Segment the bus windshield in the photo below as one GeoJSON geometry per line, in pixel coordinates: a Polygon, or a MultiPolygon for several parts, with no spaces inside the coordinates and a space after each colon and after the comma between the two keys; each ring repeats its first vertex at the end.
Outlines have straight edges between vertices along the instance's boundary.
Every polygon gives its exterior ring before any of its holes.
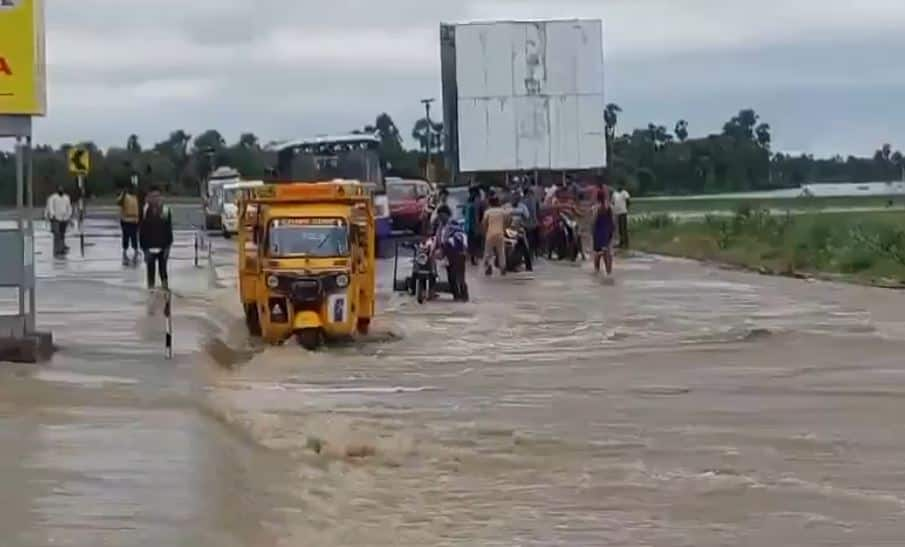
{"type": "Polygon", "coordinates": [[[369,135],[347,137],[323,138],[291,142],[282,145],[277,149],[278,163],[277,169],[279,179],[287,181],[324,182],[340,179],[357,180],[371,187],[372,191],[382,194],[385,190],[378,149],[379,140],[369,135]]]}
{"type": "Polygon", "coordinates": [[[307,257],[324,258],[349,256],[349,231],[347,223],[343,219],[327,218],[295,218],[291,219],[276,219],[271,222],[269,231],[268,244],[269,256],[276,258],[307,257]]]}

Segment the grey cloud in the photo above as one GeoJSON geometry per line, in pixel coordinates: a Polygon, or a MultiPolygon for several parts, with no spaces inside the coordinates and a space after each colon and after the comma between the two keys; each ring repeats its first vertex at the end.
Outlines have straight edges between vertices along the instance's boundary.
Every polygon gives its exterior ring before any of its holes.
{"type": "Polygon", "coordinates": [[[49,0],[51,116],[38,125],[42,136],[52,142],[90,137],[102,144],[121,144],[129,133],[138,132],[147,143],[180,126],[192,132],[218,126],[229,136],[250,129],[265,139],[348,130],[370,121],[383,110],[395,117],[405,135],[422,112],[418,98],[439,95],[438,23],[481,18],[604,17],[605,30],[607,98],[625,107],[624,128],[655,121],[669,125],[682,116],[691,122],[693,132],[715,131],[739,108],[753,106],[773,125],[778,146],[814,152],[869,151],[881,140],[904,141],[905,114],[898,114],[905,76],[899,68],[905,48],[905,4],[899,0],[860,1],[856,10],[848,0],[765,0],[746,2],[663,0],[204,0],[49,0]]]}

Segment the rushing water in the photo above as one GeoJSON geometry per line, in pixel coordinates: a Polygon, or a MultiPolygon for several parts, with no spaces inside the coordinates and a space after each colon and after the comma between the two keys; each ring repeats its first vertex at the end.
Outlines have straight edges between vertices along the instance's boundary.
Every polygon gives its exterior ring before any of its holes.
{"type": "Polygon", "coordinates": [[[895,292],[726,272],[685,261],[640,257],[618,261],[615,284],[603,283],[582,266],[542,263],[535,275],[471,280],[473,303],[438,302],[423,306],[384,290],[375,339],[312,353],[293,346],[260,348],[245,337],[232,286],[232,258],[225,246],[215,255],[217,279],[186,261],[176,264],[177,360],[163,362],[157,318],[148,317],[138,271],[121,271],[114,259],[45,267],[45,316],[64,347],[51,366],[35,369],[9,368],[0,381],[0,437],[9,448],[0,457],[5,512],[0,521],[12,545],[230,545],[593,545],[711,546],[732,545],[887,545],[900,543],[905,493],[905,448],[902,296],[895,292]]]}

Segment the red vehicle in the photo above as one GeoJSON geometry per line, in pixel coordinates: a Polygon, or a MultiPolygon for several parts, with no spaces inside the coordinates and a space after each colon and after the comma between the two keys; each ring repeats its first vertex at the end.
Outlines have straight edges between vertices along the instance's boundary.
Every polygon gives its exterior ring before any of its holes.
{"type": "Polygon", "coordinates": [[[420,231],[423,224],[425,211],[432,188],[427,181],[412,179],[400,179],[388,178],[386,183],[390,212],[394,229],[420,231]]]}

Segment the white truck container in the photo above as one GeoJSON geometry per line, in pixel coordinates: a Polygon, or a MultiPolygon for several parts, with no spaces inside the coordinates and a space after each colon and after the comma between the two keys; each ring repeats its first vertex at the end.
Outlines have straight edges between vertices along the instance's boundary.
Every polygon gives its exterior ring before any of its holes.
{"type": "Polygon", "coordinates": [[[213,171],[210,175],[204,182],[201,189],[201,195],[204,212],[205,226],[205,230],[218,230],[222,229],[222,220],[221,213],[223,202],[223,187],[228,184],[237,183],[241,181],[240,173],[234,169],[229,167],[220,167],[213,171]]]}
{"type": "Polygon", "coordinates": [[[444,112],[448,160],[454,174],[482,171],[558,171],[600,168],[606,166],[605,126],[604,121],[603,28],[601,20],[563,20],[530,22],[482,22],[441,26],[441,54],[444,112]]]}

